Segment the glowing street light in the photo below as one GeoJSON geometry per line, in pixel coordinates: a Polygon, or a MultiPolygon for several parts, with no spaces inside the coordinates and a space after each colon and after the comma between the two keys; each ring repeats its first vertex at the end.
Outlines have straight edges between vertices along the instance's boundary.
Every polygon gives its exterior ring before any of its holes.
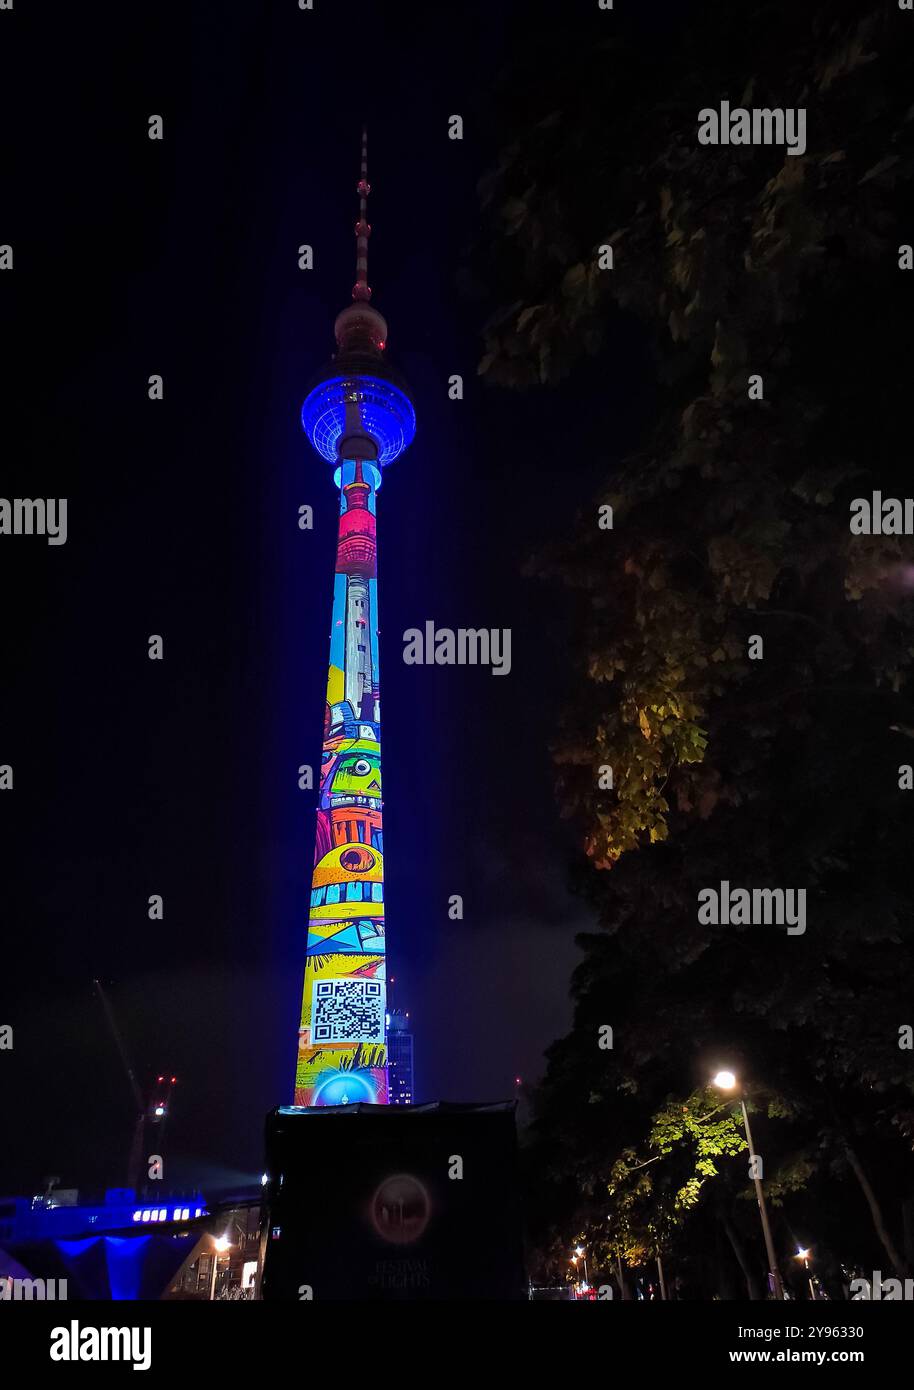
{"type": "Polygon", "coordinates": [[[813,1280],[810,1272],[809,1257],[812,1251],[808,1248],[798,1247],[795,1259],[802,1260],[806,1271],[811,1300],[816,1302],[816,1295],[813,1280]]]}
{"type": "MultiPolygon", "coordinates": [[[[776,1299],[784,1300],[784,1290],[775,1255],[762,1184],[754,1162],[750,1162],[756,1193],[770,1271],[773,1279],[776,1299]]],[[[712,1084],[719,1089],[726,1091],[737,1091],[751,1160],[755,1158],[755,1153],[746,1105],[742,1089],[738,1087],[737,1078],[731,1071],[721,1070],[713,1079],[712,1084]]]]}
{"type": "Polygon", "coordinates": [[[575,1252],[570,1261],[575,1267],[577,1272],[577,1265],[579,1258],[582,1262],[584,1279],[584,1289],[585,1291],[589,1281],[585,1248],[578,1244],[575,1248],[575,1252]]]}
{"type": "Polygon", "coordinates": [[[215,1297],[215,1291],[218,1263],[219,1256],[227,1251],[231,1248],[231,1242],[225,1234],[219,1237],[213,1237],[214,1250],[212,1257],[212,1271],[209,1297],[210,1301],[214,1301],[215,1297]]]}

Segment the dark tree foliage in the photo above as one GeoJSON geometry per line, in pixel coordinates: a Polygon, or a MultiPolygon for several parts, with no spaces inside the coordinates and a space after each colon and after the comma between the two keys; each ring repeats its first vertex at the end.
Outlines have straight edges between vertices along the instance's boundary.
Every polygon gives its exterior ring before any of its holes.
{"type": "MultiPolygon", "coordinates": [[[[914,1258],[901,1210],[914,1193],[914,1063],[899,1031],[914,1023],[912,798],[900,769],[914,761],[914,537],[851,534],[852,499],[911,494],[914,272],[901,268],[899,247],[914,240],[914,17],[886,3],[806,5],[787,1],[752,7],[713,2],[682,27],[674,52],[658,63],[649,48],[612,37],[589,49],[526,54],[507,86],[511,114],[502,159],[480,189],[491,233],[477,249],[477,270],[501,300],[487,327],[480,373],[495,384],[524,389],[554,383],[632,320],[652,341],[662,406],[636,457],[611,457],[612,420],[596,421],[594,447],[606,453],[606,484],[574,528],[531,562],[531,572],[575,592],[579,625],[565,649],[579,676],[554,748],[561,808],[578,826],[586,862],[577,875],[601,928],[582,939],[573,1033],[555,1044],[538,1098],[533,1165],[556,1180],[554,1210],[544,1197],[539,1245],[591,1224],[618,1254],[622,1209],[608,1200],[623,1155],[652,1156],[649,1135],[671,1098],[683,1103],[717,1065],[732,1064],[759,1098],[757,1142],[781,1217],[779,1243],[786,1245],[792,1212],[820,1225],[844,1259],[879,1257],[901,1269],[914,1258]],[[806,108],[807,150],[799,157],[775,147],[699,145],[697,111],[725,99],[733,105],[806,108]],[[700,923],[696,895],[720,885],[806,889],[807,931],[700,923]],[[764,399],[749,399],[749,376],[762,376],[764,399]],[[600,1026],[613,1027],[613,1050],[598,1047],[600,1026]],[[612,530],[599,526],[599,505],[612,505],[612,530]],[[613,247],[613,269],[599,268],[604,246],[613,247]],[[835,1226],[836,1192],[850,1214],[835,1226]],[[762,638],[762,659],[749,658],[751,638],[762,638]]],[[[722,1159],[689,1208],[672,1201],[673,1224],[708,1222],[716,1208],[731,1240],[756,1229],[742,1159],[722,1159]]],[[[666,1196],[641,1192],[638,1231],[661,1225],[666,1196]]]]}

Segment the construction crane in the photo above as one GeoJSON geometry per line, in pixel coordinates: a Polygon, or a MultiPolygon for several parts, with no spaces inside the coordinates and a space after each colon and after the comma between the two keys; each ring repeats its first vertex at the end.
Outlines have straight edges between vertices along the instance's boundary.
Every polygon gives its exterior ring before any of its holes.
{"type": "Polygon", "coordinates": [[[95,978],[93,983],[127,1076],[136,1111],[136,1115],[128,1162],[127,1185],[138,1193],[140,1189],[140,1177],[142,1169],[145,1132],[147,1120],[164,1128],[168,1113],[172,1087],[178,1081],[175,1076],[158,1075],[149,1105],[145,1101],[108,997],[99,979],[95,978]]]}

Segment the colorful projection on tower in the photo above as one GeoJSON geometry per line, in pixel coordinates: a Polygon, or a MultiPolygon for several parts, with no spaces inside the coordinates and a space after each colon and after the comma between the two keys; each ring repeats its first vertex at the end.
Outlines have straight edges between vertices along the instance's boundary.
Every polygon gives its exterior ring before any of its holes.
{"type": "Polygon", "coordinates": [[[407,383],[386,363],[387,322],[372,305],[368,273],[368,220],[367,134],[363,128],[356,237],[356,276],[351,303],[337,315],[334,325],[337,353],[312,384],[302,406],[302,425],[315,451],[335,466],[334,479],[340,490],[340,509],[324,731],[295,1090],[295,1105],[387,1104],[386,970],[378,638],[376,504],[382,470],[408,448],[416,432],[415,412],[407,383]]]}
{"type": "Polygon", "coordinates": [[[339,465],[340,511],[323,745],[295,1097],[296,1105],[319,1106],[364,1102],[387,1104],[386,995],[383,850],[377,599],[376,499],[381,474],[373,463],[348,461],[339,465]]]}

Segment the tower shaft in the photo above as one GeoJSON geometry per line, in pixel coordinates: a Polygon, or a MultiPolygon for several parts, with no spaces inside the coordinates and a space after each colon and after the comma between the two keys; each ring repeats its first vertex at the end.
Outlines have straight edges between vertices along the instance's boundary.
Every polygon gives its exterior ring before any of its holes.
{"type": "Polygon", "coordinates": [[[381,758],[377,634],[376,511],[378,471],[372,463],[353,460],[341,464],[340,510],[321,772],[295,1097],[298,1106],[388,1101],[381,758]]]}

